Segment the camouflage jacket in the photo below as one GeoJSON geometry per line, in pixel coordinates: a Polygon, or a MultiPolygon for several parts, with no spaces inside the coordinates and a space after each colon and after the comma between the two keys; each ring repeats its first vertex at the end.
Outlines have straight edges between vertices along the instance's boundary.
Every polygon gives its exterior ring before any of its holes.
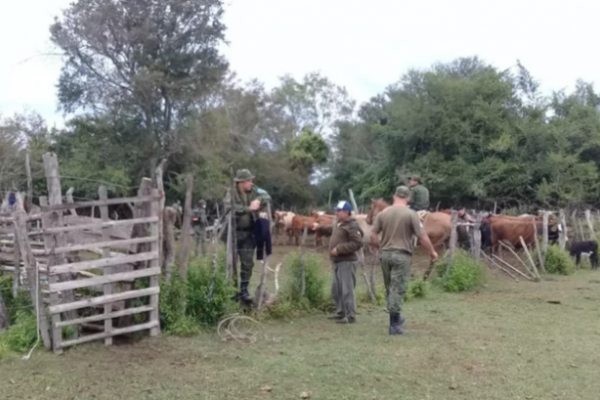
{"type": "Polygon", "coordinates": [[[195,226],[199,226],[205,229],[208,225],[207,217],[205,209],[197,207],[193,209],[192,216],[192,225],[195,226]]]}
{"type": "Polygon", "coordinates": [[[424,186],[419,184],[411,188],[411,197],[409,203],[410,206],[412,206],[418,210],[427,210],[429,207],[429,190],[424,186]]]}
{"type": "MultiPolygon", "coordinates": [[[[271,199],[267,192],[255,186],[247,193],[242,193],[236,188],[234,196],[235,226],[237,230],[250,230],[254,226],[254,222],[259,219],[259,213],[267,210],[267,206],[271,199]],[[249,210],[249,205],[254,200],[260,200],[260,210],[253,212],[249,210]]],[[[226,214],[231,208],[231,200],[228,192],[224,200],[225,210],[226,214]]]]}

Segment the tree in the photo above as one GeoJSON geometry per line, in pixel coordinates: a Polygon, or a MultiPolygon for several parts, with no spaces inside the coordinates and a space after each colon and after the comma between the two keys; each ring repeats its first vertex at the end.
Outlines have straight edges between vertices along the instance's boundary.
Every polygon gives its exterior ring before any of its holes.
{"type": "Polygon", "coordinates": [[[149,165],[150,171],[154,171],[158,159],[176,153],[180,145],[178,134],[182,123],[201,98],[220,82],[229,65],[218,51],[218,45],[224,41],[225,26],[221,22],[223,9],[221,0],[78,0],[72,4],[51,27],[51,40],[63,53],[64,61],[58,87],[59,102],[64,111],[73,112],[81,108],[90,108],[94,114],[111,113],[138,119],[147,133],[139,144],[149,165]]]}

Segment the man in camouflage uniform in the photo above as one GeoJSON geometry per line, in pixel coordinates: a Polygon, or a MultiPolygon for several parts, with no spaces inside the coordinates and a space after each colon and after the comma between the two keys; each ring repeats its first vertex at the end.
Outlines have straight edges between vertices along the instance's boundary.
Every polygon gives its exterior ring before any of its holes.
{"type": "Polygon", "coordinates": [[[402,326],[405,320],[401,315],[405,295],[409,282],[412,256],[415,247],[413,237],[417,237],[420,245],[426,248],[430,255],[432,262],[436,261],[438,256],[428,237],[424,232],[417,214],[407,206],[411,191],[405,186],[399,186],[396,190],[393,204],[377,214],[373,223],[371,238],[371,242],[374,247],[381,247],[380,258],[386,292],[387,309],[390,317],[389,335],[400,335],[404,333],[402,326]],[[378,237],[381,233],[381,243],[378,237]]]}
{"type": "Polygon", "coordinates": [[[233,194],[233,199],[230,200],[229,192],[224,201],[226,213],[233,208],[235,221],[235,232],[237,241],[236,246],[241,265],[240,272],[240,293],[239,298],[246,302],[253,302],[248,290],[248,285],[252,275],[255,244],[253,233],[254,224],[258,220],[260,212],[266,212],[270,197],[264,190],[260,192],[253,183],[254,177],[248,169],[242,169],[237,171],[235,178],[236,188],[233,194]],[[231,202],[233,200],[233,207],[231,202]]]}
{"type": "Polygon", "coordinates": [[[206,230],[208,223],[206,213],[206,203],[204,200],[200,200],[197,207],[193,209],[192,216],[192,224],[194,232],[195,240],[195,254],[198,255],[198,251],[199,243],[201,244],[201,252],[202,256],[206,256],[206,230]]]}
{"type": "Polygon", "coordinates": [[[416,175],[413,175],[407,179],[409,179],[409,183],[411,194],[409,204],[408,202],[409,207],[415,211],[420,211],[429,209],[429,191],[426,187],[422,185],[422,181],[420,177],[416,175]]]}

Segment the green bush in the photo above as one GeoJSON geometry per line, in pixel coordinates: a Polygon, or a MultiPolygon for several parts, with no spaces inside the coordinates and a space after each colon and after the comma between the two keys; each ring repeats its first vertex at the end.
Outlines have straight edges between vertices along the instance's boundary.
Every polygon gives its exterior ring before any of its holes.
{"type": "Polygon", "coordinates": [[[29,310],[20,310],[16,312],[15,318],[11,322],[11,326],[0,334],[0,347],[16,352],[28,352],[34,344],[37,338],[37,323],[35,314],[29,310]]]}
{"type": "Polygon", "coordinates": [[[213,275],[212,258],[199,257],[190,260],[186,282],[180,277],[179,270],[175,267],[170,284],[163,281],[161,285],[160,317],[162,329],[175,335],[186,336],[194,334],[202,327],[215,326],[222,317],[235,310],[236,303],[230,299],[235,293],[235,289],[226,279],[226,264],[224,252],[219,252],[216,274],[213,275]]]}
{"type": "Polygon", "coordinates": [[[471,257],[469,253],[461,249],[457,249],[454,254],[453,262],[448,276],[445,276],[447,263],[447,259],[439,260],[435,265],[438,277],[437,282],[439,282],[444,290],[450,292],[460,292],[474,289],[481,286],[485,281],[485,266],[482,262],[471,257]]]}
{"type": "MultiPolygon", "coordinates": [[[[551,274],[566,275],[572,275],[575,271],[575,260],[569,256],[568,251],[562,249],[557,245],[550,245],[547,252],[546,256],[545,263],[546,272],[551,274]]],[[[540,269],[539,262],[538,258],[536,258],[536,264],[538,264],[538,269],[540,269]]]]}
{"type": "Polygon", "coordinates": [[[6,307],[8,311],[11,323],[17,319],[17,311],[22,310],[33,309],[33,307],[29,291],[22,288],[17,292],[17,297],[13,298],[12,287],[13,279],[12,275],[4,275],[0,277],[0,291],[6,307]]]}
{"type": "Polygon", "coordinates": [[[431,288],[430,283],[421,279],[410,280],[404,299],[407,303],[415,299],[424,298],[428,296],[430,292],[431,288]]]}
{"type": "Polygon", "coordinates": [[[287,256],[284,262],[285,267],[288,274],[288,280],[279,297],[280,301],[289,302],[294,308],[308,311],[312,309],[325,310],[330,304],[330,299],[327,298],[325,289],[327,280],[322,269],[321,260],[319,256],[315,254],[304,254],[305,274],[305,294],[304,299],[301,294],[302,286],[302,265],[299,252],[293,252],[287,256]]]}

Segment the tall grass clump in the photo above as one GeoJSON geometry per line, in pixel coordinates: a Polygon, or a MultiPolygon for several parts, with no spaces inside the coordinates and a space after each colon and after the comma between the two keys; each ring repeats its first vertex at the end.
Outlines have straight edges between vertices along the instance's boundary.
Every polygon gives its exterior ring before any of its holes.
{"type": "Polygon", "coordinates": [[[13,296],[12,289],[12,283],[13,279],[11,275],[0,276],[0,290],[9,316],[10,324],[9,328],[0,333],[0,357],[11,352],[28,352],[34,344],[37,338],[37,324],[36,317],[33,306],[31,302],[29,291],[25,290],[19,290],[16,297],[13,296]]]}
{"type": "Polygon", "coordinates": [[[485,282],[485,266],[481,260],[476,260],[467,252],[461,249],[456,249],[454,255],[453,262],[447,277],[446,274],[447,259],[437,261],[435,265],[438,277],[437,281],[446,292],[461,292],[475,289],[482,286],[485,282]]]}

